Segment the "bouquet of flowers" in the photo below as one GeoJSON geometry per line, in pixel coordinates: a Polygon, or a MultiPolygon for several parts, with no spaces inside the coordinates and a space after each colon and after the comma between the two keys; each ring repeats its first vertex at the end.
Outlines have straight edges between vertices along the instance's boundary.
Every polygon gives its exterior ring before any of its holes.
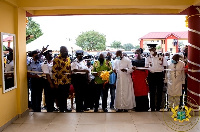
{"type": "Polygon", "coordinates": [[[107,82],[109,81],[110,74],[109,71],[102,71],[100,75],[100,76],[102,79],[103,80],[107,82]]]}

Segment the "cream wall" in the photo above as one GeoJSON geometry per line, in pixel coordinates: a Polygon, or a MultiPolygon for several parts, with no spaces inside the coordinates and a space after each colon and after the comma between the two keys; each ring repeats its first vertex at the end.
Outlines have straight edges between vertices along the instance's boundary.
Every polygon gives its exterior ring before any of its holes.
{"type": "MultiPolygon", "coordinates": [[[[25,33],[26,31],[25,26],[25,22],[26,12],[23,10],[11,4],[9,4],[3,1],[0,1],[0,19],[1,17],[0,26],[0,32],[2,32],[16,34],[16,43],[17,63],[17,89],[15,89],[11,91],[4,94],[2,88],[0,88],[0,127],[2,126],[9,121],[14,117],[22,113],[26,110],[28,106],[27,99],[27,89],[26,62],[26,42],[25,37],[26,39],[25,33]]],[[[3,74],[0,74],[1,78],[3,74]]]]}
{"type": "Polygon", "coordinates": [[[170,51],[170,48],[172,48],[172,53],[176,53],[176,46],[175,46],[172,44],[173,40],[174,39],[167,39],[167,51],[171,52],[170,51]]]}

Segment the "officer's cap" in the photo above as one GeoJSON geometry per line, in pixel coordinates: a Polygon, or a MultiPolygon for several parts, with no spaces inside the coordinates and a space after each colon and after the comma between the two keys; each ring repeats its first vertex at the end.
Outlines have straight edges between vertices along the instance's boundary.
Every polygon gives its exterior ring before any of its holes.
{"type": "Polygon", "coordinates": [[[155,48],[157,44],[148,44],[146,45],[150,48],[155,48]]]}
{"type": "Polygon", "coordinates": [[[76,52],[76,56],[83,56],[84,51],[82,50],[77,50],[76,52]]]}
{"type": "Polygon", "coordinates": [[[44,52],[43,55],[45,56],[52,52],[52,50],[48,50],[44,52]]]}
{"type": "Polygon", "coordinates": [[[35,50],[31,52],[31,56],[35,55],[33,54],[37,54],[40,53],[36,50],[35,50]]]}

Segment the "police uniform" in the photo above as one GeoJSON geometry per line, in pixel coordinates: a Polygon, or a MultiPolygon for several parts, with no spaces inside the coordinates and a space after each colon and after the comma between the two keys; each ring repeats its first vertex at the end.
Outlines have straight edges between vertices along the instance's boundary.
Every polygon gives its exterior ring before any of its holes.
{"type": "MultiPolygon", "coordinates": [[[[76,112],[83,112],[88,106],[86,97],[88,85],[88,74],[85,72],[72,72],[72,83],[74,87],[75,93],[76,110],[76,112]]],[[[71,71],[76,70],[74,69],[79,70],[88,70],[87,65],[86,67],[86,62],[84,60],[80,61],[77,59],[76,59],[72,62],[71,67],[71,71]]],[[[83,56],[83,52],[82,50],[78,50],[77,52],[76,50],[76,56],[79,55],[83,56]]]]}
{"type": "MultiPolygon", "coordinates": [[[[32,108],[34,111],[35,112],[41,112],[41,106],[42,96],[43,82],[43,78],[39,77],[41,78],[32,78],[30,79],[31,85],[31,98],[32,108]]],[[[32,60],[28,65],[28,69],[29,71],[42,72],[41,65],[42,64],[38,61],[36,61],[32,60]]],[[[31,73],[29,74],[36,75],[34,74],[40,75],[42,74],[35,73],[31,73]]]]}
{"type": "MultiPolygon", "coordinates": [[[[161,106],[162,97],[162,93],[164,85],[164,66],[167,66],[167,62],[165,57],[161,54],[157,54],[156,56],[150,55],[145,59],[145,67],[149,67],[148,81],[150,93],[150,103],[151,111],[155,111],[155,107],[157,111],[159,111],[161,106]],[[155,97],[156,95],[157,99],[155,101],[155,97]],[[156,105],[155,103],[156,101],[156,105]]],[[[156,44],[146,44],[151,48],[155,48],[156,46],[156,44]]]]}
{"type": "MultiPolygon", "coordinates": [[[[50,87],[50,83],[47,78],[45,78],[44,85],[45,99],[47,108],[47,112],[53,112],[54,108],[54,103],[56,96],[56,89],[50,87]]],[[[41,66],[43,73],[50,75],[50,79],[52,79],[52,71],[53,61],[52,61],[49,63],[46,59],[42,64],[41,66]]],[[[54,81],[50,82],[53,83],[53,82],[54,81]]]]}

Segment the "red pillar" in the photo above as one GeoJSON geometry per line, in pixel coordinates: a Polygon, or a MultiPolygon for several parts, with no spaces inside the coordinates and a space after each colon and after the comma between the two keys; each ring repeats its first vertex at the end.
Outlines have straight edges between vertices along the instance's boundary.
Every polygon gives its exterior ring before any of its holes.
{"type": "MultiPolygon", "coordinates": [[[[188,40],[189,44],[188,49],[188,65],[189,69],[188,76],[188,85],[187,96],[192,98],[190,101],[192,102],[188,104],[191,108],[193,106],[189,105],[191,104],[200,106],[200,72],[192,72],[189,70],[199,70],[200,68],[200,15],[200,11],[197,10],[198,7],[200,10],[200,7],[199,7],[192,6],[187,9],[187,13],[189,17],[188,22],[188,40]]],[[[197,109],[197,107],[193,107],[195,109],[197,109]]]]}
{"type": "Polygon", "coordinates": [[[167,52],[167,39],[165,39],[165,52],[167,52]]]}
{"type": "Polygon", "coordinates": [[[143,48],[143,39],[141,39],[140,42],[140,48],[143,48]]]}

